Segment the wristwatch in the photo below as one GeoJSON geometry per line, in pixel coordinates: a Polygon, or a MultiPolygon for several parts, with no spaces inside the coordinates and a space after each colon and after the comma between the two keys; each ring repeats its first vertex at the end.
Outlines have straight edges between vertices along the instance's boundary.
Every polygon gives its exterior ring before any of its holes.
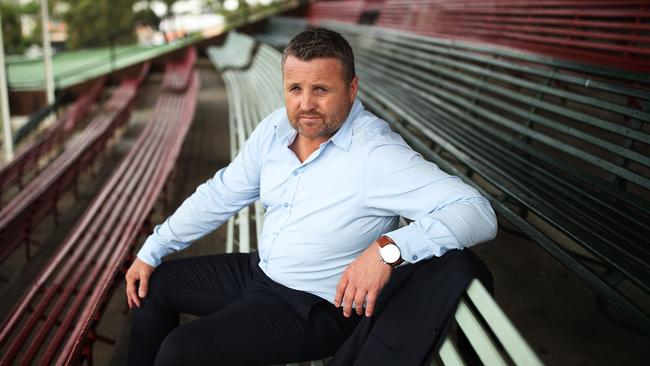
{"type": "Polygon", "coordinates": [[[394,268],[401,264],[403,261],[399,247],[388,236],[382,235],[376,240],[380,247],[380,259],[385,263],[389,265],[394,268]]]}

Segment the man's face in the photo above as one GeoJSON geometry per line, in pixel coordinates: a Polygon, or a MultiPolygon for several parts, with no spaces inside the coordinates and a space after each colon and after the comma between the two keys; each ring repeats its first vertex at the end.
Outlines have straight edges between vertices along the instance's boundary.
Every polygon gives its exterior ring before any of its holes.
{"type": "Polygon", "coordinates": [[[356,75],[350,85],[345,82],[343,68],[336,58],[318,58],[308,61],[304,61],[292,56],[288,56],[285,61],[283,69],[283,86],[288,118],[293,128],[297,130],[300,135],[311,140],[325,141],[335,133],[346,120],[357,92],[358,82],[356,75]]]}

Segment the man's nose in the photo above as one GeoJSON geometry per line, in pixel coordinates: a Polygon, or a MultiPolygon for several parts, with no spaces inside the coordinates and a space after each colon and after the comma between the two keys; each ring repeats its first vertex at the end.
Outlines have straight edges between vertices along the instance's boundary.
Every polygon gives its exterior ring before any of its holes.
{"type": "Polygon", "coordinates": [[[310,111],[316,108],[315,98],[310,94],[312,93],[303,93],[301,97],[300,104],[300,109],[304,111],[310,111]]]}

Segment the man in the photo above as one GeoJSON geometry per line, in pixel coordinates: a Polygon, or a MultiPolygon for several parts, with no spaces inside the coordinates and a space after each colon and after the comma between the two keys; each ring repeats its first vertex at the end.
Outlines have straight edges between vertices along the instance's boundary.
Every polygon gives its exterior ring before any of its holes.
{"type": "Polygon", "coordinates": [[[259,124],[233,162],[201,186],[147,239],[126,275],[128,304],[135,309],[129,359],[131,364],[185,364],[190,365],[275,364],[323,358],[343,347],[333,361],[339,364],[394,364],[392,357],[399,357],[401,365],[421,362],[404,359],[423,359],[433,346],[434,331],[445,324],[469,278],[477,275],[469,258],[458,249],[494,238],[497,220],[488,202],[473,188],[445,173],[413,151],[386,123],[365,110],[356,96],[358,84],[351,47],[337,32],[315,28],[298,34],[285,49],[282,61],[283,85],[286,107],[272,113],[259,124]],[[267,211],[256,254],[223,254],[160,263],[163,256],[179,250],[222,224],[233,214],[260,198],[267,211]],[[399,336],[404,345],[388,346],[394,329],[400,335],[408,319],[422,323],[425,341],[399,336]],[[179,313],[197,314],[203,318],[179,326],[179,313]],[[398,230],[398,215],[414,221],[398,230]],[[432,313],[436,320],[410,319],[432,313]]]}

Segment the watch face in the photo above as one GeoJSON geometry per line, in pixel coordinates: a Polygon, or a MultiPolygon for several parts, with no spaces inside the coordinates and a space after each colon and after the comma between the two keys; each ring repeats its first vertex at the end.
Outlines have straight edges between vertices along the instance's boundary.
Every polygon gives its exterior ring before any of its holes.
{"type": "Polygon", "coordinates": [[[389,244],[380,249],[381,256],[384,261],[389,264],[392,264],[398,261],[400,257],[400,251],[398,247],[394,244],[389,244]]]}

